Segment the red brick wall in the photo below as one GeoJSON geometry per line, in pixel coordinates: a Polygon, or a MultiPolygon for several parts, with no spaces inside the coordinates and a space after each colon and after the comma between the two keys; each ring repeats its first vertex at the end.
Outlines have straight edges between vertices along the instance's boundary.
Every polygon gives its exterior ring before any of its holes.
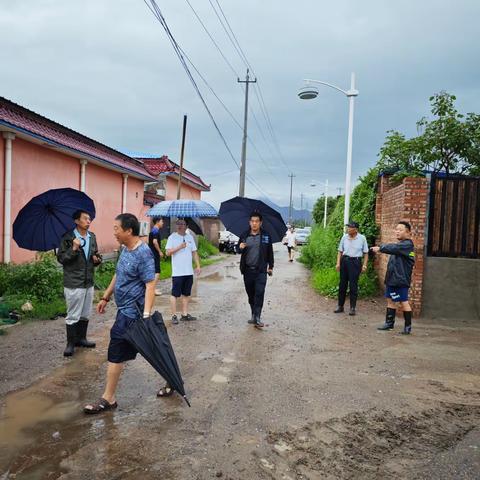
{"type": "MultiPolygon", "coordinates": [[[[415,315],[420,315],[422,306],[422,292],[424,265],[424,255],[426,235],[428,179],[408,177],[400,184],[395,186],[389,176],[381,176],[379,185],[376,204],[376,221],[380,228],[378,243],[392,243],[397,241],[394,232],[394,228],[400,220],[408,221],[412,226],[412,237],[415,247],[416,261],[412,279],[412,284],[410,292],[410,298],[415,315]]],[[[384,278],[389,255],[376,255],[375,266],[380,279],[384,278]]]]}

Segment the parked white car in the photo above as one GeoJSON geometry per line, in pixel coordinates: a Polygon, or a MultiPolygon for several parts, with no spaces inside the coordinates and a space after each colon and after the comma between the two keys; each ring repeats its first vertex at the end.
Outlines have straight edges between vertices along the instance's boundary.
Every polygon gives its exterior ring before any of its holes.
{"type": "Polygon", "coordinates": [[[307,243],[309,237],[311,232],[309,229],[305,228],[300,228],[302,229],[296,229],[295,231],[296,235],[296,239],[297,245],[303,245],[307,243]]]}

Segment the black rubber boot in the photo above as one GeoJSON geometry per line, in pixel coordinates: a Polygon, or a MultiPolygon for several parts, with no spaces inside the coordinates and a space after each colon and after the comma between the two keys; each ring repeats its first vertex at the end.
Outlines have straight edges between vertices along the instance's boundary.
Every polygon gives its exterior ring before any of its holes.
{"type": "Polygon", "coordinates": [[[251,317],[248,321],[249,324],[254,324],[255,322],[255,316],[253,311],[253,307],[251,307],[251,317]]]}
{"type": "Polygon", "coordinates": [[[76,324],[70,325],[66,324],[67,345],[64,351],[63,355],[66,357],[72,356],[74,354],[76,335],[76,324]]]}
{"type": "Polygon", "coordinates": [[[255,327],[262,328],[264,327],[264,323],[261,320],[261,318],[259,314],[255,314],[254,317],[254,323],[255,327]]]}
{"type": "Polygon", "coordinates": [[[340,313],[344,312],[344,307],[342,306],[337,306],[337,309],[333,311],[335,312],[333,313],[340,313]]]}
{"type": "Polygon", "coordinates": [[[400,333],[407,335],[411,333],[412,327],[412,312],[410,311],[405,311],[403,312],[405,323],[404,328],[402,332],[400,333]]]}
{"type": "Polygon", "coordinates": [[[392,330],[394,327],[396,311],[396,309],[391,308],[387,308],[386,317],[385,323],[382,326],[377,328],[377,330],[392,330]]]}
{"type": "Polygon", "coordinates": [[[76,337],[75,346],[87,348],[93,348],[97,345],[95,343],[87,340],[86,336],[89,320],[79,320],[76,324],[76,337]]]}
{"type": "Polygon", "coordinates": [[[351,307],[349,313],[350,316],[355,316],[356,314],[356,309],[355,307],[351,307]]]}

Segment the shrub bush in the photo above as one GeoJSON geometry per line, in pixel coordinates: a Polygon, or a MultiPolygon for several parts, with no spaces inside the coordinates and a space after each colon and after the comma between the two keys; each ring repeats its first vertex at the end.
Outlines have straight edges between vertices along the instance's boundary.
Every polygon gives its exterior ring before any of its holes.
{"type": "MultiPolygon", "coordinates": [[[[345,201],[344,197],[339,197],[334,209],[329,216],[327,227],[315,226],[312,231],[309,241],[302,249],[300,259],[308,268],[312,269],[312,287],[321,294],[330,297],[338,296],[339,275],[335,268],[338,244],[344,231],[343,218],[345,201]]],[[[374,243],[378,231],[375,222],[376,183],[378,176],[377,169],[371,169],[361,180],[352,193],[350,215],[351,219],[357,221],[360,225],[360,232],[366,236],[369,246],[374,243]]],[[[359,297],[365,297],[375,295],[378,290],[378,279],[371,263],[366,273],[361,275],[359,281],[359,297]]]]}
{"type": "Polygon", "coordinates": [[[112,261],[105,261],[96,269],[95,276],[94,284],[96,289],[101,290],[105,290],[110,283],[112,278],[115,273],[116,265],[116,261],[110,260],[112,261]]]}
{"type": "MultiPolygon", "coordinates": [[[[322,295],[332,298],[338,297],[339,274],[333,266],[328,268],[325,268],[314,270],[312,274],[312,285],[315,290],[322,295]]],[[[358,294],[360,298],[372,296],[376,294],[378,290],[378,286],[377,277],[372,267],[370,267],[365,274],[360,275],[358,287],[358,294]]]]}
{"type": "Polygon", "coordinates": [[[38,261],[17,265],[11,265],[5,266],[0,269],[0,294],[3,295],[7,294],[22,295],[28,298],[35,298],[47,302],[63,296],[63,276],[62,272],[58,267],[54,255],[42,255],[38,261]]]}
{"type": "Polygon", "coordinates": [[[203,236],[199,235],[197,238],[198,242],[198,252],[199,256],[201,259],[205,259],[211,256],[219,254],[219,250],[203,236]]]}

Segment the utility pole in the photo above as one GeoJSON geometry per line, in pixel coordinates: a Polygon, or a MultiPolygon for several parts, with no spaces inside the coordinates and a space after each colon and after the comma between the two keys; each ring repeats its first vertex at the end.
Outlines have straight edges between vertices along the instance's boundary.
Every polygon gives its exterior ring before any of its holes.
{"type": "Polygon", "coordinates": [[[305,226],[305,217],[303,209],[303,205],[304,195],[305,194],[301,193],[301,214],[302,218],[303,226],[305,226]]]}
{"type": "Polygon", "coordinates": [[[292,215],[293,205],[292,201],[293,183],[293,179],[295,176],[292,172],[290,175],[289,173],[290,183],[290,194],[289,213],[289,222],[291,226],[292,224],[292,215]]]}
{"type": "Polygon", "coordinates": [[[246,166],[246,155],[247,133],[248,109],[248,101],[249,83],[256,83],[258,79],[250,80],[249,73],[249,69],[247,69],[246,78],[245,80],[236,79],[238,83],[246,83],[245,94],[244,126],[243,132],[242,147],[241,160],[240,171],[239,194],[240,198],[245,196],[245,188],[246,166]]]}
{"type": "Polygon", "coordinates": [[[187,119],[187,115],[184,115],[183,122],[182,142],[181,147],[180,166],[178,182],[177,189],[177,200],[180,199],[181,195],[181,186],[183,173],[184,153],[185,145],[186,133],[187,119]]]}
{"type": "Polygon", "coordinates": [[[327,221],[327,217],[328,193],[328,178],[325,183],[325,194],[324,213],[324,228],[326,228],[327,221]]]}

